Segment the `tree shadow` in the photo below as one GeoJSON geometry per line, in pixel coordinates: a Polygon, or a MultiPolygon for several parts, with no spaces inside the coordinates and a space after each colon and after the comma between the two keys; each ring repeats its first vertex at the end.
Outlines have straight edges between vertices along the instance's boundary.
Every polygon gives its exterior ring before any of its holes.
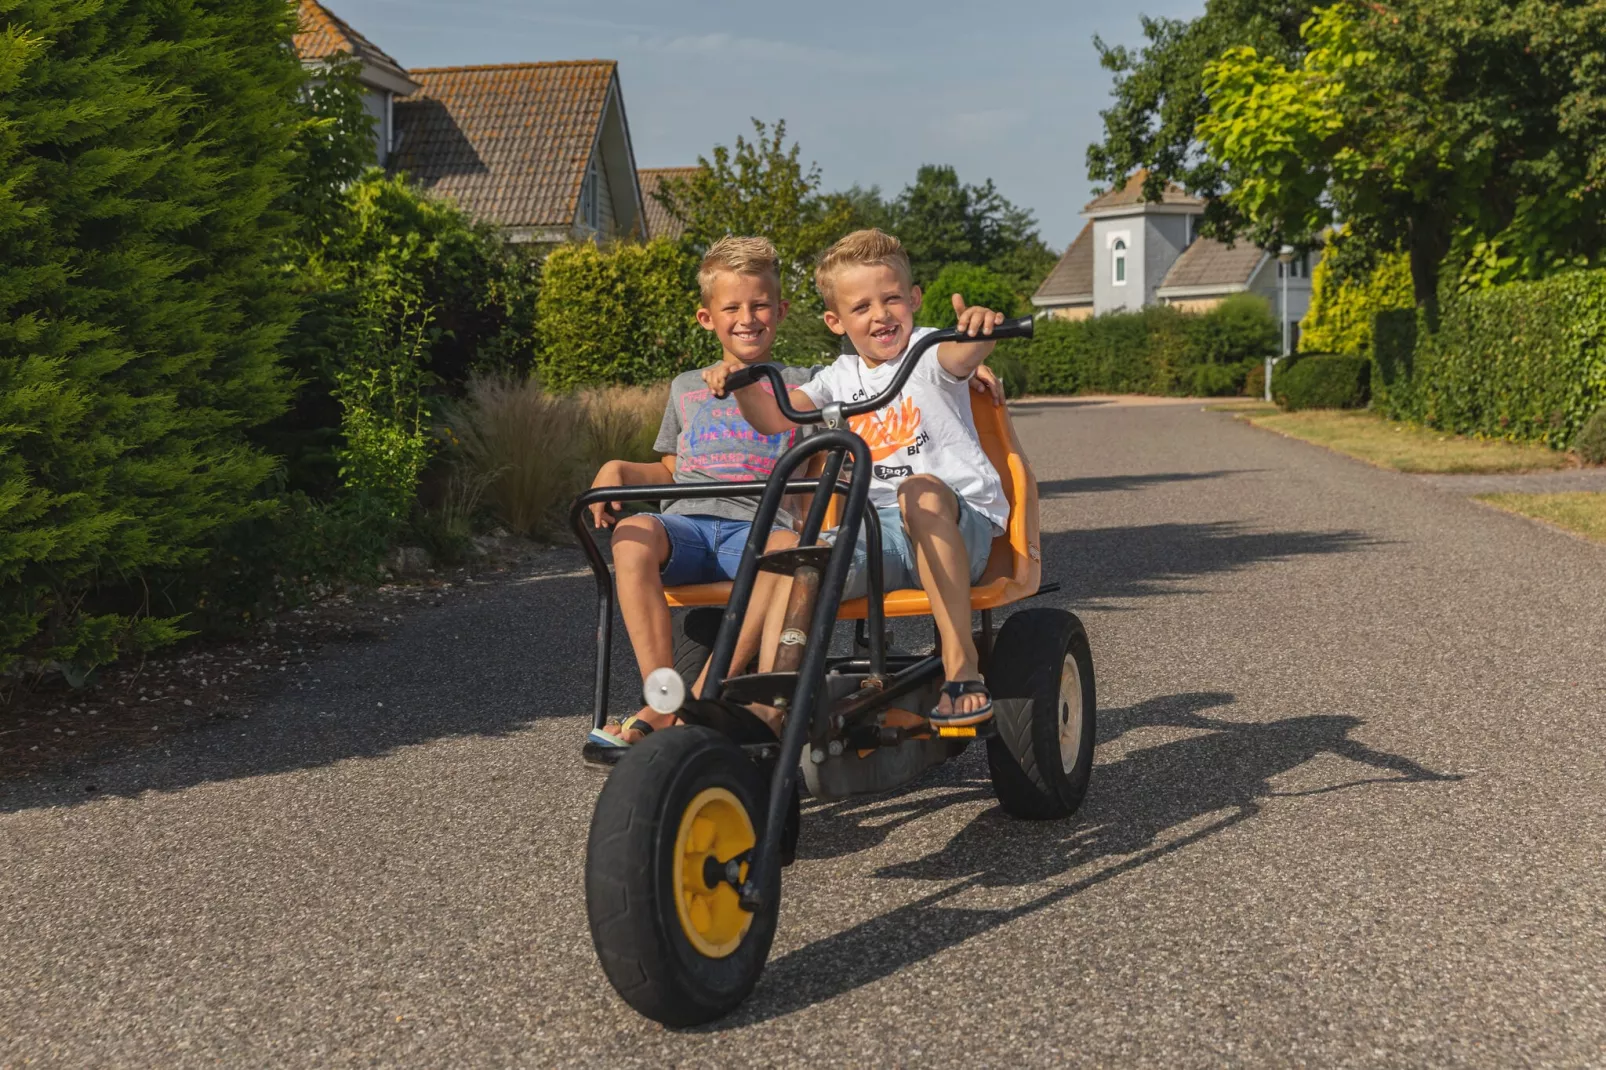
{"type": "MultiPolygon", "coordinates": [[[[754,998],[731,1018],[706,1028],[714,1032],[778,1018],[875,982],[979,935],[1067,901],[1077,894],[1254,818],[1267,798],[1320,794],[1365,786],[1459,781],[1462,776],[1434,772],[1403,756],[1381,751],[1349,737],[1364,721],[1353,716],[1316,714],[1260,724],[1208,718],[1203,711],[1232,704],[1230,693],[1192,693],[1165,697],[1099,714],[1104,742],[1141,728],[1191,729],[1200,734],[1133,751],[1116,761],[1095,767],[1089,795],[1076,819],[1040,823],[1012,820],[996,805],[979,814],[940,849],[922,858],[883,867],[874,874],[879,879],[949,882],[929,895],[784,955],[769,966],[754,998]],[[1307,791],[1277,791],[1272,781],[1325,754],[1360,763],[1374,772],[1307,791]],[[1012,906],[989,909],[955,904],[965,893],[980,889],[1027,889],[1046,884],[1039,894],[1012,906]]],[[[984,780],[956,776],[951,791],[854,808],[851,800],[810,810],[805,817],[801,857],[831,857],[880,842],[894,827],[991,793],[984,780]]],[[[914,790],[925,792],[941,784],[927,780],[914,790]]]]}
{"type": "Polygon", "coordinates": [[[1357,552],[1383,545],[1382,541],[1359,531],[1258,531],[1234,521],[1108,527],[1042,533],[1046,580],[1058,580],[1074,602],[1179,593],[1176,583],[1213,574],[1237,572],[1258,564],[1305,556],[1357,552]]]}
{"type": "MultiPolygon", "coordinates": [[[[595,599],[593,581],[576,556],[558,570],[496,585],[438,608],[416,610],[377,640],[329,647],[315,662],[251,705],[249,720],[225,718],[149,746],[56,775],[0,782],[0,812],[85,803],[108,795],[133,796],[150,790],[173,791],[204,783],[317,767],[352,758],[379,758],[405,747],[448,737],[508,735],[544,718],[573,717],[589,710],[595,599]]],[[[1354,551],[1372,544],[1359,532],[1265,532],[1228,522],[1117,527],[1044,534],[1044,556],[1066,592],[1046,597],[1047,603],[1069,606],[1100,599],[1177,593],[1179,581],[1296,556],[1354,551]]],[[[639,680],[623,627],[614,628],[611,709],[622,712],[639,694],[639,680]]],[[[577,762],[581,732],[573,739],[577,762]]]]}
{"type": "Polygon", "coordinates": [[[1048,500],[1068,497],[1072,495],[1134,490],[1157,484],[1206,480],[1247,473],[1260,470],[1216,470],[1214,471],[1135,474],[1039,481],[1038,486],[1040,498],[1048,500]]]}

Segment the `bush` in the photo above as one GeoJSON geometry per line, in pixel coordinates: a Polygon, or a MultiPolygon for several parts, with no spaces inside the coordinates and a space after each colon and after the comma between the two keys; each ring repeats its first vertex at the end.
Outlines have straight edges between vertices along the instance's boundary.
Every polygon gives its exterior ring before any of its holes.
{"type": "Polygon", "coordinates": [[[953,263],[944,267],[925,291],[922,306],[917,315],[918,325],[942,328],[954,327],[958,319],[952,305],[952,295],[960,294],[967,305],[980,305],[1011,317],[1017,314],[1020,301],[1010,280],[986,267],[964,263],[953,263]]]}
{"type": "Polygon", "coordinates": [[[1606,464],[1606,405],[1602,405],[1584,424],[1574,442],[1574,448],[1583,460],[1591,464],[1606,464]]]}
{"type": "Polygon", "coordinates": [[[1249,373],[1265,355],[1276,351],[1277,328],[1266,302],[1252,295],[1240,295],[1203,314],[1183,313],[1170,306],[1151,306],[1136,312],[1111,313],[1078,322],[1047,318],[1038,320],[1034,340],[1001,342],[992,363],[998,368],[1000,360],[1017,362],[1024,368],[1028,391],[1041,394],[1105,393],[1178,394],[1213,396],[1241,393],[1249,373]]]}
{"type": "Polygon", "coordinates": [[[696,264],[675,244],[662,238],[643,244],[622,244],[604,249],[590,243],[576,243],[555,248],[543,265],[535,328],[541,344],[535,364],[541,380],[550,390],[567,390],[579,386],[610,383],[645,384],[668,379],[680,371],[713,363],[719,355],[717,339],[696,324],[696,264]]]}
{"type": "Polygon", "coordinates": [[[1418,314],[1410,330],[1402,322],[1388,325],[1399,337],[1383,344],[1384,318],[1378,321],[1376,377],[1386,386],[1379,405],[1391,416],[1454,432],[1545,443],[1560,450],[1573,444],[1586,421],[1606,402],[1606,270],[1570,272],[1539,281],[1513,283],[1445,298],[1440,308],[1437,329],[1432,329],[1425,313],[1418,314]]]}
{"type": "Polygon", "coordinates": [[[560,526],[572,498],[588,484],[604,461],[616,458],[645,461],[655,458],[652,447],[668,398],[667,387],[610,387],[570,394],[549,394],[536,379],[491,375],[471,378],[465,399],[447,407],[449,433],[467,470],[483,481],[485,498],[498,519],[514,532],[532,536],[548,536],[560,526]]]}
{"type": "Polygon", "coordinates": [[[1364,357],[1332,354],[1303,356],[1291,364],[1285,372],[1273,373],[1273,396],[1278,405],[1287,410],[1359,408],[1367,404],[1370,364],[1364,357]]]}
{"type": "Polygon", "coordinates": [[[177,639],[184,605],[163,609],[145,591],[150,576],[196,566],[226,529],[272,507],[256,495],[273,462],[246,442],[244,431],[283,412],[291,386],[276,353],[296,313],[272,260],[287,232],[278,205],[288,192],[288,148],[300,121],[294,101],[304,75],[288,44],[296,11],[280,0],[211,5],[184,0],[153,6],[116,0],[82,5],[23,0],[5,5],[0,53],[0,431],[0,669],[20,654],[85,671],[126,651],[177,639]]]}
{"type": "Polygon", "coordinates": [[[1374,320],[1379,312],[1414,309],[1414,299],[1408,255],[1400,253],[1381,256],[1371,274],[1364,280],[1335,278],[1333,257],[1322,257],[1312,273],[1312,291],[1310,307],[1301,324],[1300,347],[1302,351],[1368,356],[1372,353],[1374,320]]]}

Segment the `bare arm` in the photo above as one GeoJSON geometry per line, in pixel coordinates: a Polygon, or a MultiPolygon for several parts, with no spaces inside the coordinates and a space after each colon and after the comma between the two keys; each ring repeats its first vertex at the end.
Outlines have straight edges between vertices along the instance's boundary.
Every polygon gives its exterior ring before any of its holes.
{"type": "Polygon", "coordinates": [[[988,339],[995,327],[1004,323],[1003,314],[979,306],[967,307],[961,295],[953,294],[952,299],[957,316],[957,329],[979,340],[972,342],[958,342],[944,343],[938,347],[937,358],[940,365],[948,374],[960,379],[969,378],[991,353],[996,343],[988,339]]]}
{"type": "MultiPolygon", "coordinates": [[[[619,460],[606,462],[593,480],[592,487],[635,486],[654,485],[673,481],[677,458],[673,455],[665,455],[652,462],[634,462],[619,460]]],[[[595,503],[589,507],[593,518],[593,525],[598,528],[611,526],[615,521],[608,511],[612,507],[616,507],[618,503],[595,503]]]]}
{"type": "MultiPolygon", "coordinates": [[[[774,396],[759,383],[733,392],[744,418],[759,434],[776,435],[790,430],[798,426],[784,417],[774,396]]],[[[724,363],[703,370],[702,377],[716,397],[726,397],[725,380],[734,368],[724,363]]],[[[811,411],[817,408],[812,399],[799,389],[788,390],[788,399],[793,409],[799,411],[811,411]]]]}

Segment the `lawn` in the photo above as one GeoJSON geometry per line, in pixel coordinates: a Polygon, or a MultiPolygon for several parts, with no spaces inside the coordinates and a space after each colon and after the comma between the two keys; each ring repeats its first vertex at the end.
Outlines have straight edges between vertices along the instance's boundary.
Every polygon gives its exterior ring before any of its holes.
{"type": "Polygon", "coordinates": [[[1563,493],[1499,493],[1476,496],[1479,500],[1504,510],[1540,520],[1597,541],[1606,542],[1606,492],[1567,492],[1563,493]]]}
{"type": "Polygon", "coordinates": [[[1240,409],[1240,417],[1259,427],[1307,441],[1348,455],[1375,466],[1409,473],[1494,473],[1568,468],[1572,462],[1568,455],[1543,446],[1471,438],[1389,420],[1365,410],[1311,410],[1295,412],[1274,411],[1262,405],[1240,409]]]}

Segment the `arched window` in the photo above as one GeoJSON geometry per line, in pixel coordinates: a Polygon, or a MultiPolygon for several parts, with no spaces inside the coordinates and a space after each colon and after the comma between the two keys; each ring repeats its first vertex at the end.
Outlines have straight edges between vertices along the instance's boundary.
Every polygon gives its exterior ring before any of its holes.
{"type": "Polygon", "coordinates": [[[1112,245],[1113,267],[1113,283],[1119,285],[1126,283],[1126,254],[1127,246],[1125,241],[1117,238],[1112,245]]]}

